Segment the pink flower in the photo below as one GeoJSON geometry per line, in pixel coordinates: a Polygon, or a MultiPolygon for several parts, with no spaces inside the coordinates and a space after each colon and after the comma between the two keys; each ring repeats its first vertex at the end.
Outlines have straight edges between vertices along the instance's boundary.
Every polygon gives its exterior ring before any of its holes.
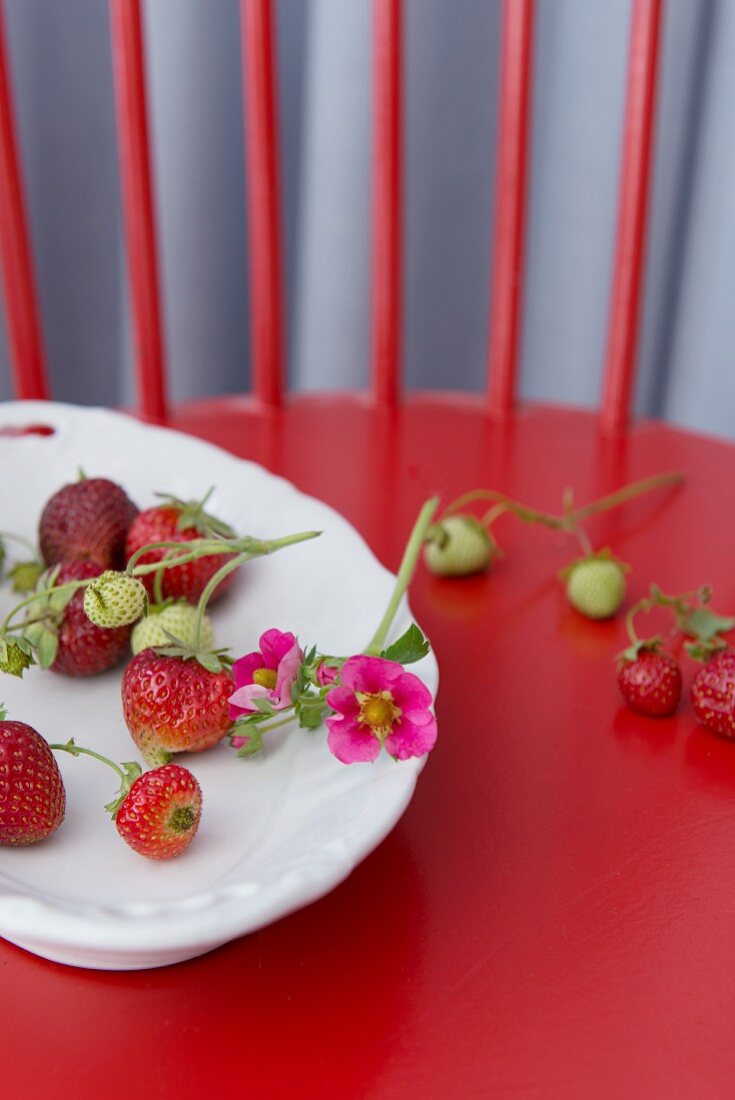
{"type": "Polygon", "coordinates": [[[343,763],[375,760],[383,746],[390,755],[399,760],[422,756],[434,746],[437,735],[436,720],[430,709],[432,696],[419,678],[405,671],[400,664],[378,657],[357,656],[347,659],[341,670],[341,686],[333,688],[326,696],[326,702],[337,715],[326,719],[329,749],[343,763]]]}
{"type": "Polygon", "coordinates": [[[325,661],[321,661],[316,669],[316,678],[321,687],[329,687],[339,678],[339,670],[336,666],[327,664],[325,661]]]}
{"type": "Polygon", "coordinates": [[[284,633],[274,628],[265,632],[259,640],[259,650],[244,656],[233,663],[232,670],[237,689],[229,698],[230,707],[229,714],[233,720],[243,714],[253,713],[258,709],[253,700],[259,698],[268,699],[274,709],[281,710],[292,704],[291,689],[303,659],[303,653],[293,633],[284,633]]]}

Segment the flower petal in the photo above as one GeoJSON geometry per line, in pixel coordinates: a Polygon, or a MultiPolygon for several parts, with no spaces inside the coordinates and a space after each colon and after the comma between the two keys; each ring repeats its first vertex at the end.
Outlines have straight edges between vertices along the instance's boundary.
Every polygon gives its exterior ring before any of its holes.
{"type": "Polygon", "coordinates": [[[364,728],[349,718],[335,718],[326,719],[328,731],[327,743],[330,750],[342,763],[349,764],[359,762],[369,762],[375,760],[380,752],[380,742],[364,728]]]}
{"type": "Polygon", "coordinates": [[[256,698],[272,698],[272,694],[268,689],[261,685],[251,683],[239,688],[229,697],[228,701],[230,705],[229,716],[233,719],[244,713],[251,713],[258,710],[253,701],[256,698]]]}
{"type": "Polygon", "coordinates": [[[253,674],[256,669],[263,667],[263,656],[260,651],[256,651],[243,656],[234,662],[232,667],[232,671],[235,682],[238,687],[244,686],[253,682],[253,674]]]}
{"type": "Polygon", "coordinates": [[[397,663],[383,658],[357,655],[348,659],[343,666],[340,679],[343,686],[359,691],[371,694],[390,689],[394,680],[404,673],[403,667],[397,663]]]}
{"type": "Polygon", "coordinates": [[[385,740],[386,751],[397,760],[402,760],[425,755],[433,748],[437,738],[437,726],[435,717],[431,714],[431,720],[424,724],[416,724],[407,718],[403,717],[394,725],[391,733],[385,740]]]}
{"type": "MultiPolygon", "coordinates": [[[[401,709],[404,714],[414,714],[412,712],[426,711],[432,703],[432,696],[430,691],[420,679],[414,673],[404,672],[401,676],[396,678],[391,685],[391,689],[395,703],[401,709]]],[[[413,720],[418,721],[418,716],[413,720]]]]}
{"type": "Polygon", "coordinates": [[[360,705],[353,690],[343,687],[336,687],[329,691],[326,696],[326,703],[332,710],[351,718],[358,715],[360,705]]]}
{"type": "Polygon", "coordinates": [[[278,665],[277,681],[274,693],[276,709],[282,709],[292,704],[291,689],[303,659],[303,652],[295,640],[294,643],[278,665]]]}
{"type": "Polygon", "coordinates": [[[279,664],[297,640],[292,632],[285,633],[275,628],[271,628],[260,637],[259,644],[262,653],[264,667],[276,670],[279,664]]]}

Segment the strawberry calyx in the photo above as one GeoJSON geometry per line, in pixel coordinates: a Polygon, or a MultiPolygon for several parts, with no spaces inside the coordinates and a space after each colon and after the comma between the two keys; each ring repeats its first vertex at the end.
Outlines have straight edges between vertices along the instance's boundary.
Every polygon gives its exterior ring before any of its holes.
{"type": "Polygon", "coordinates": [[[689,655],[695,660],[705,663],[715,654],[728,648],[726,640],[720,637],[714,637],[709,639],[699,639],[695,641],[689,641],[685,642],[684,647],[689,655]]]}
{"type": "Polygon", "coordinates": [[[85,755],[95,759],[107,765],[115,771],[120,779],[120,787],[114,799],[105,806],[114,821],[120,808],[135,782],[143,772],[142,766],[136,761],[124,762],[118,765],[108,758],[93,750],[77,745],[72,737],[66,744],[52,744],[48,746],[53,750],[66,752],[75,757],[85,755]]]}
{"type": "Polygon", "coordinates": [[[213,673],[218,673],[231,667],[233,660],[226,648],[207,650],[191,645],[162,628],[163,632],[169,640],[170,644],[153,647],[153,651],[159,656],[178,658],[185,661],[195,660],[206,670],[213,673]]]}
{"type": "Polygon", "coordinates": [[[621,664],[631,663],[638,659],[641,653],[655,653],[660,651],[663,644],[663,638],[660,636],[655,636],[645,639],[636,638],[627,648],[616,655],[616,660],[621,664]]]}
{"type": "Polygon", "coordinates": [[[184,501],[172,495],[164,493],[154,493],[162,502],[162,507],[174,509],[179,512],[177,523],[177,529],[181,531],[195,529],[201,534],[210,536],[215,535],[225,538],[235,538],[235,531],[231,526],[213,515],[205,511],[205,506],[214,489],[213,485],[200,501],[184,501]]]}

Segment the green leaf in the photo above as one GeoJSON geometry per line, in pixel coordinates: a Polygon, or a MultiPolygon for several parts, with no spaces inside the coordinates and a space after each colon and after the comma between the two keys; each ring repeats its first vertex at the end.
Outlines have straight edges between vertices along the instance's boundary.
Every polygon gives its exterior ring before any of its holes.
{"type": "Polygon", "coordinates": [[[55,632],[47,629],[43,629],[37,643],[37,650],[40,667],[45,669],[50,667],[54,663],[57,654],[59,641],[58,636],[55,632]]]}
{"type": "Polygon", "coordinates": [[[414,663],[427,655],[431,648],[429,642],[417,625],[413,623],[406,632],[387,648],[381,652],[380,656],[386,659],[391,660],[403,665],[414,663]]]}
{"type": "Polygon", "coordinates": [[[707,608],[702,607],[694,609],[686,615],[684,626],[685,631],[693,635],[700,640],[709,640],[721,633],[729,631],[735,627],[735,619],[718,615],[707,608]]]}
{"type": "Polygon", "coordinates": [[[63,586],[51,593],[48,597],[48,605],[51,610],[55,612],[61,612],[66,609],[74,594],[81,589],[70,589],[63,586]]]}
{"type": "Polygon", "coordinates": [[[222,662],[216,654],[212,653],[196,653],[196,659],[201,666],[212,673],[218,673],[222,671],[222,662]]]}
{"type": "Polygon", "coordinates": [[[261,697],[253,698],[253,702],[259,712],[270,716],[275,714],[275,709],[268,698],[261,697]]]}

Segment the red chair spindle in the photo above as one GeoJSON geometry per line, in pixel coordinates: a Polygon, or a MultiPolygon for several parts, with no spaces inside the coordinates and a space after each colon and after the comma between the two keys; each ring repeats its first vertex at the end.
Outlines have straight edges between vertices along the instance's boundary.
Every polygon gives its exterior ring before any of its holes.
{"type": "Polygon", "coordinates": [[[3,12],[0,5],[0,241],[7,319],[8,340],[16,395],[22,399],[44,399],[48,397],[45,361],[36,296],[12,105],[11,80],[6,53],[3,12]]]}
{"type": "Polygon", "coordinates": [[[525,231],[528,149],[531,103],[531,79],[534,0],[504,0],[503,14],[499,117],[495,194],[493,255],[492,262],[488,375],[488,407],[493,416],[504,417],[513,410],[518,369],[525,231]]]}
{"type": "Polygon", "coordinates": [[[375,0],[374,17],[374,73],[373,244],[372,305],[373,389],[375,401],[392,406],[397,402],[402,333],[402,171],[401,148],[402,126],[402,0],[375,0]]]}
{"type": "Polygon", "coordinates": [[[602,414],[603,428],[611,433],[620,430],[628,422],[635,374],[645,255],[647,212],[649,199],[662,0],[634,0],[632,14],[622,164],[619,199],[616,252],[613,276],[602,414]]]}
{"type": "Polygon", "coordinates": [[[241,0],[245,128],[247,175],[247,202],[250,260],[251,337],[254,394],[266,405],[277,406],[282,402],[284,352],[282,250],[277,112],[277,83],[274,41],[274,20],[271,0],[241,0]]]}
{"type": "Polygon", "coordinates": [[[146,97],[144,52],[140,0],[109,0],[118,137],[121,172],[122,198],[135,336],[140,412],[148,419],[162,422],[166,417],[166,401],[164,375],[164,352],[160,303],[150,147],[146,97]]]}

